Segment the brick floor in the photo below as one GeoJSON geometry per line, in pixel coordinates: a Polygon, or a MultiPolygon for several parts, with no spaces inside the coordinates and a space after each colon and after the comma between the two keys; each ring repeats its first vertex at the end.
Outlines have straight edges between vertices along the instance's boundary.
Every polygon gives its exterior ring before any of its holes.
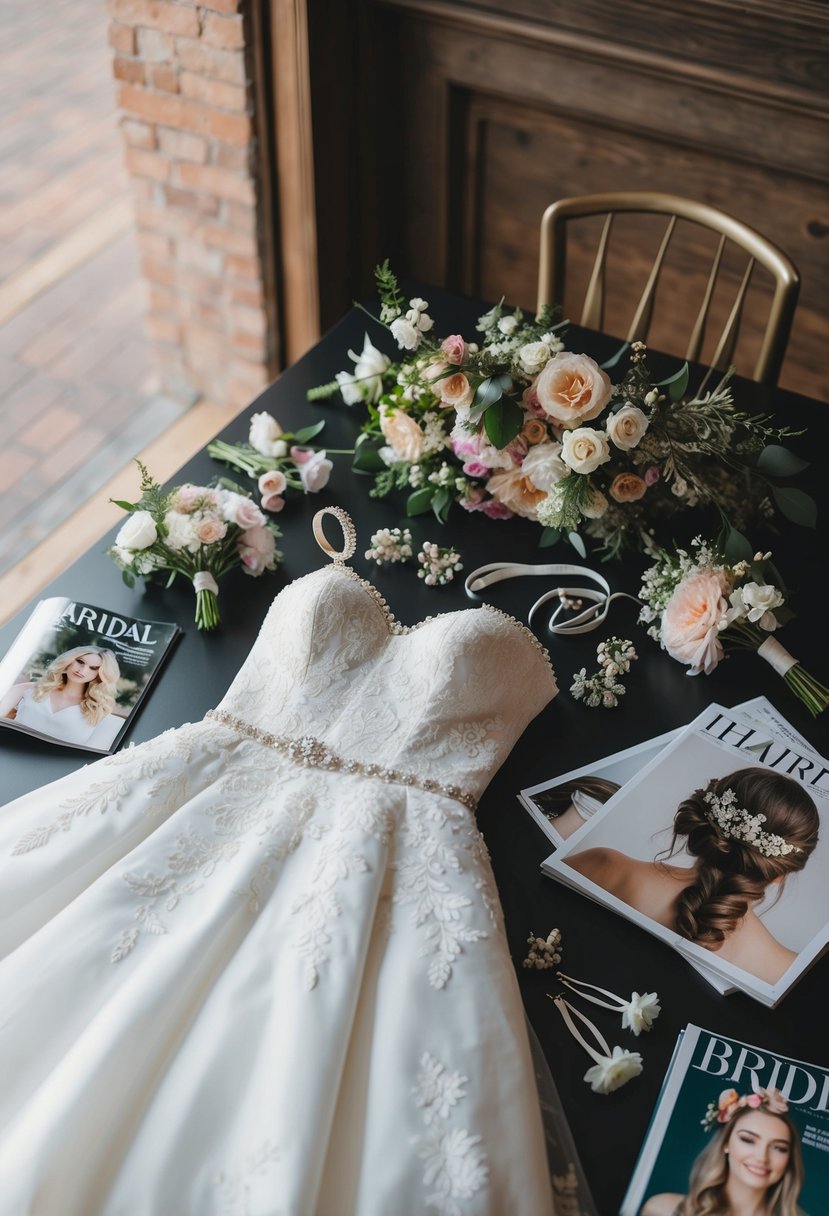
{"type": "MultiPolygon", "coordinates": [[[[125,229],[21,307],[0,326],[0,574],[27,554],[119,468],[185,411],[185,406],[156,396],[143,326],[145,295],[133,231],[125,229]]],[[[0,283],[25,282],[26,269],[70,240],[75,230],[129,191],[117,123],[105,0],[29,0],[24,4],[0,4],[0,283]]]]}

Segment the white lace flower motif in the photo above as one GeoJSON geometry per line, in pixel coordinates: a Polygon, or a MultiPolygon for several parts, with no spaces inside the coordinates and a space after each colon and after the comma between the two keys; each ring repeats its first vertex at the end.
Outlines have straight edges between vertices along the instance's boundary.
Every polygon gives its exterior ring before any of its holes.
{"type": "Polygon", "coordinates": [[[601,1058],[584,1073],[584,1080],[589,1082],[594,1092],[607,1094],[617,1089],[642,1072],[642,1059],[640,1053],[628,1051],[617,1045],[612,1049],[612,1054],[601,1058]]]}
{"type": "Polygon", "coordinates": [[[447,1131],[443,1125],[437,1124],[430,1127],[420,1139],[421,1146],[419,1154],[424,1161],[424,1185],[435,1188],[432,1194],[427,1195],[427,1203],[434,1205],[442,1216],[460,1216],[461,1210],[456,1201],[471,1198],[487,1182],[489,1173],[484,1152],[479,1146],[482,1137],[471,1136],[465,1128],[453,1128],[447,1131]]]}
{"type": "Polygon", "coordinates": [[[446,1119],[452,1109],[465,1094],[465,1088],[468,1078],[457,1071],[451,1072],[438,1060],[427,1052],[421,1057],[420,1070],[413,1090],[416,1106],[423,1108],[423,1120],[428,1126],[438,1118],[446,1119]]]}

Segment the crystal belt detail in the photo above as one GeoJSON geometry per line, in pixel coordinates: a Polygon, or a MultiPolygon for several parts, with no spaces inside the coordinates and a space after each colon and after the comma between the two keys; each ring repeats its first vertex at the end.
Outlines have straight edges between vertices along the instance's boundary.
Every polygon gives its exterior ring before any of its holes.
{"type": "Polygon", "coordinates": [[[418,776],[412,773],[372,763],[365,763],[337,755],[327,744],[311,735],[292,737],[275,735],[251,724],[221,709],[210,709],[205,716],[263,745],[277,750],[295,762],[305,766],[358,775],[392,784],[414,787],[426,792],[446,796],[461,803],[474,813],[477,803],[474,797],[457,786],[418,776]]]}

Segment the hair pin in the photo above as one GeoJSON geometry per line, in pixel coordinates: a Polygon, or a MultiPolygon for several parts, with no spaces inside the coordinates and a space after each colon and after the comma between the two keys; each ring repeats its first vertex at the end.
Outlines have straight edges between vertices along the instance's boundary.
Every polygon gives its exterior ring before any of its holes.
{"type": "Polygon", "coordinates": [[[622,1027],[630,1030],[637,1037],[643,1031],[648,1031],[661,1012],[657,992],[640,994],[634,990],[628,1000],[599,986],[575,979],[557,971],[557,978],[569,989],[586,1000],[598,1006],[621,1013],[622,1017],[622,1027]],[[599,993],[610,1000],[605,1000],[592,993],[599,993]]]}
{"type": "Polygon", "coordinates": [[[610,1047],[596,1026],[583,1014],[569,1003],[563,995],[547,994],[556,1006],[571,1034],[595,1062],[584,1074],[584,1080],[589,1083],[594,1092],[607,1094],[614,1091],[642,1072],[643,1068],[641,1055],[637,1052],[631,1052],[618,1046],[610,1047]],[[579,1019],[591,1033],[600,1050],[588,1043],[574,1022],[574,1017],[579,1019]]]}

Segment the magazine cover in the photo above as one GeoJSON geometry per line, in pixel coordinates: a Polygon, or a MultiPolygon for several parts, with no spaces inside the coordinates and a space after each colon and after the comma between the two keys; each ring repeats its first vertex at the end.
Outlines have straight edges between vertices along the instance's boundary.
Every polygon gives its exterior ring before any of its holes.
{"type": "Polygon", "coordinates": [[[163,662],[181,631],[177,625],[136,619],[63,597],[54,597],[40,601],[0,663],[0,725],[61,745],[102,753],[115,751],[163,662]]]}
{"type": "Polygon", "coordinates": [[[829,1070],[796,1060],[689,1025],[682,1033],[621,1209],[621,1216],[698,1216],[703,1212],[751,1211],[799,1216],[819,1216],[826,1211],[829,1192],[829,1070]]]}
{"type": "Polygon", "coordinates": [[[819,825],[829,802],[829,767],[822,757],[721,706],[712,705],[612,796],[562,847],[541,864],[544,871],[631,919],[761,1002],[773,1007],[826,946],[829,936],[829,841],[819,838],[819,825]]]}

